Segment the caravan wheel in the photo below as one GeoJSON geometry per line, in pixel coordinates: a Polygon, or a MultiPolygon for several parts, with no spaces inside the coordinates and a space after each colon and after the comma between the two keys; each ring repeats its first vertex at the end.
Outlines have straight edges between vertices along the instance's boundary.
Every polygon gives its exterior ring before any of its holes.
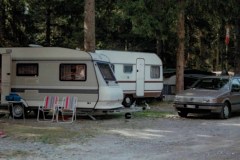
{"type": "Polygon", "coordinates": [[[126,95],[124,98],[123,103],[124,107],[129,107],[133,104],[134,100],[133,96],[131,95],[126,95]]]}
{"type": "Polygon", "coordinates": [[[22,107],[25,107],[20,104],[14,104],[14,105],[12,109],[12,113],[11,113],[14,117],[15,118],[23,118],[24,112],[24,108],[22,107]]]}

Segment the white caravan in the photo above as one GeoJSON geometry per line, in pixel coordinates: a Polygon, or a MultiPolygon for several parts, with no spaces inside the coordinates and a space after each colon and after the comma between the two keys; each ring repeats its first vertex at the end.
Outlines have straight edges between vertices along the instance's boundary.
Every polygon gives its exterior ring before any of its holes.
{"type": "Polygon", "coordinates": [[[55,47],[30,47],[26,48],[0,48],[1,68],[1,102],[6,101],[6,96],[13,92],[19,95],[24,101],[14,103],[13,111],[14,117],[21,117],[23,114],[23,108],[25,111],[36,110],[38,106],[43,103],[44,96],[49,95],[55,95],[62,99],[62,97],[69,95],[78,97],[78,104],[77,109],[82,109],[82,111],[89,110],[93,111],[102,110],[104,111],[117,109],[122,107],[123,93],[116,80],[109,63],[105,56],[103,56],[93,53],[88,53],[84,51],[55,47]]]}
{"type": "Polygon", "coordinates": [[[135,101],[135,100],[139,101],[153,98],[157,98],[161,96],[161,94],[163,87],[163,75],[162,62],[160,58],[154,53],[134,52],[122,51],[98,50],[95,52],[99,55],[103,55],[107,57],[112,64],[115,75],[120,86],[123,90],[124,95],[123,106],[127,107],[131,106],[135,101]]]}

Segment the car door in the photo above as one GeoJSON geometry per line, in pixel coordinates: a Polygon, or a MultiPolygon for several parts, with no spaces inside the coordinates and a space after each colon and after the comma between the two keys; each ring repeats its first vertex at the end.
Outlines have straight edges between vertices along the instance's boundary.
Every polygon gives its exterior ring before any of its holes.
{"type": "Polygon", "coordinates": [[[236,78],[235,77],[232,81],[231,87],[231,91],[230,96],[231,96],[230,98],[232,109],[232,111],[236,110],[240,110],[240,79],[236,78]]]}

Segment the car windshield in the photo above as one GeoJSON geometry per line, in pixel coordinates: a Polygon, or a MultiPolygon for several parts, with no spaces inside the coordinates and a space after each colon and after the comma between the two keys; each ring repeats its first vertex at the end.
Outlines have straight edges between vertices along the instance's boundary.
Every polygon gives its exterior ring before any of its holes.
{"type": "Polygon", "coordinates": [[[200,80],[193,85],[193,88],[204,89],[218,90],[225,87],[226,85],[229,81],[229,79],[225,78],[204,78],[200,80]]]}

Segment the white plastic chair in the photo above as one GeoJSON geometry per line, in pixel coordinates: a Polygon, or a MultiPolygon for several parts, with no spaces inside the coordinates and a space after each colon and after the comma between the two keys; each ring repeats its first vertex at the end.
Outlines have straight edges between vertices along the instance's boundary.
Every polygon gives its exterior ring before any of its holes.
{"type": "Polygon", "coordinates": [[[62,122],[68,122],[72,123],[75,119],[76,121],[76,110],[78,99],[77,97],[71,96],[67,96],[63,98],[62,105],[61,104],[58,108],[57,118],[56,118],[58,123],[59,121],[59,116],[63,117],[62,118],[62,122]],[[70,120],[66,119],[65,120],[66,116],[72,116],[69,118],[71,118],[70,120]]]}
{"type": "Polygon", "coordinates": [[[38,107],[37,121],[39,121],[41,120],[39,118],[40,112],[42,112],[43,118],[43,120],[40,121],[43,121],[54,121],[55,116],[57,113],[57,108],[59,104],[59,97],[57,96],[45,96],[43,103],[44,104],[38,107]],[[51,119],[47,118],[46,118],[45,114],[51,113],[49,112],[52,112],[52,117],[51,119]]]}

